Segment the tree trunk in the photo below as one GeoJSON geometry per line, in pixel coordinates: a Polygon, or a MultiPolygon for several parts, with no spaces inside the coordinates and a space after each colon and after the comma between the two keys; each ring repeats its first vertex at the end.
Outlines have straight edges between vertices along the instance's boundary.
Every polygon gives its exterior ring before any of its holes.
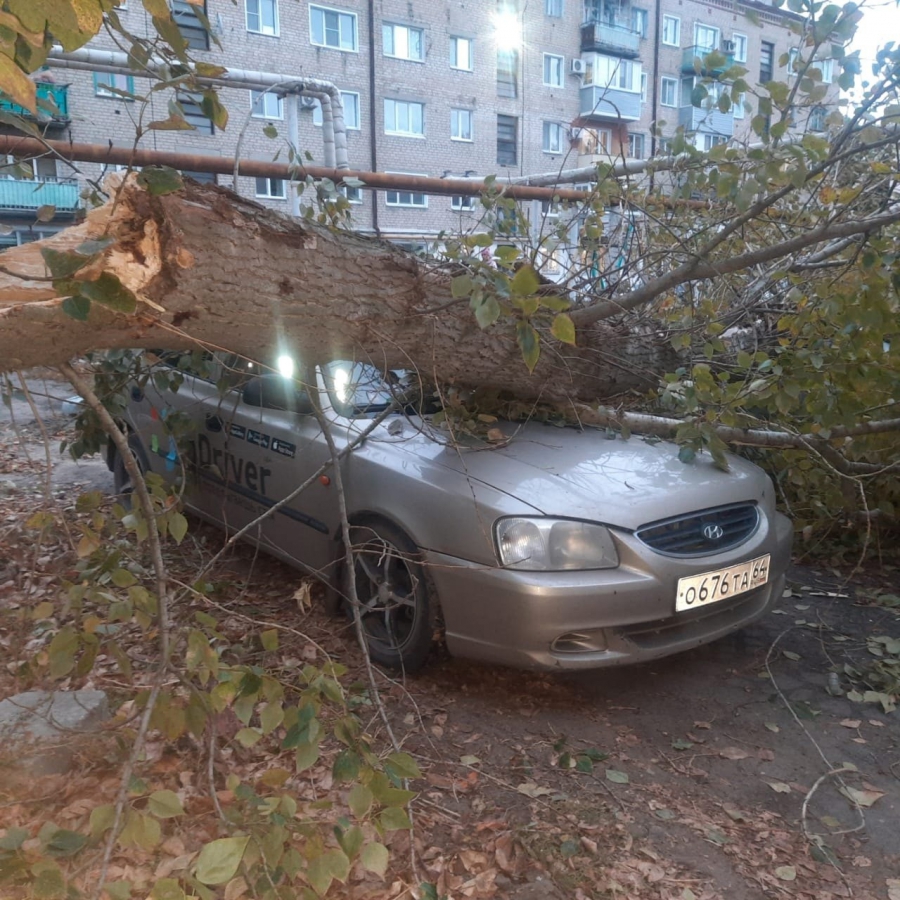
{"type": "Polygon", "coordinates": [[[0,257],[0,371],[59,363],[90,350],[130,347],[184,348],[198,345],[228,349],[265,362],[284,352],[303,362],[342,358],[370,359],[380,365],[416,369],[426,378],[467,387],[490,386],[526,399],[590,401],[655,386],[661,373],[675,366],[674,355],[661,335],[632,333],[602,322],[579,329],[577,348],[550,337],[548,316],[541,330],[541,357],[533,374],[529,374],[515,339],[516,317],[505,316],[484,331],[479,328],[467,301],[452,298],[450,267],[422,261],[385,242],[290,219],[217,187],[190,185],[174,193],[153,197],[130,179],[113,202],[90,213],[84,222],[40,243],[13,248],[0,257]],[[113,274],[139,298],[136,312],[125,316],[93,302],[86,322],[67,316],[41,257],[41,247],[67,251],[105,234],[116,241],[90,269],[91,279],[105,271],[113,274]]]}

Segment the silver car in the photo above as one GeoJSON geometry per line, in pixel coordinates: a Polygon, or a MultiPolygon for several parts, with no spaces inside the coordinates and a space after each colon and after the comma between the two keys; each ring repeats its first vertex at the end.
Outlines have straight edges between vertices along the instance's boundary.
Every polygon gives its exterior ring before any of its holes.
{"type": "MultiPolygon", "coordinates": [[[[326,581],[335,607],[345,609],[352,577],[371,655],[378,663],[411,671],[421,668],[441,633],[451,654],[518,667],[576,669],[645,661],[695,647],[742,628],[766,613],[783,591],[792,543],[792,523],[776,511],[773,484],[758,467],[731,455],[727,473],[702,456],[684,465],[670,443],[611,439],[604,432],[532,423],[496,423],[490,440],[450,433],[413,395],[404,373],[382,373],[368,364],[336,362],[317,371],[321,408],[339,450],[386,412],[390,412],[342,462],[342,473],[355,548],[353,572],[345,564],[336,489],[327,468],[303,491],[252,528],[246,537],[277,557],[326,581]]],[[[185,378],[177,391],[153,387],[165,379],[132,386],[126,417],[132,449],[142,468],[172,480],[184,478],[185,502],[195,513],[232,531],[245,527],[290,494],[332,459],[308,397],[292,380],[232,359],[159,353],[155,361],[185,378]],[[186,418],[193,424],[186,440],[177,440],[170,425],[186,418]]],[[[113,449],[108,458],[119,492],[129,491],[128,478],[113,449]]]]}

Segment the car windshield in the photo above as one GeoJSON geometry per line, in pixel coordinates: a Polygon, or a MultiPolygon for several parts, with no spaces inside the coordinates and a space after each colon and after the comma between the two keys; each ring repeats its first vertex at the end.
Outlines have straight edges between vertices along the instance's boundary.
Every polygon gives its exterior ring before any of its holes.
{"type": "Polygon", "coordinates": [[[415,378],[411,373],[401,369],[383,371],[373,364],[347,361],[335,361],[323,367],[323,374],[333,407],[343,415],[365,415],[382,412],[395,400],[400,408],[406,402],[415,378]]]}

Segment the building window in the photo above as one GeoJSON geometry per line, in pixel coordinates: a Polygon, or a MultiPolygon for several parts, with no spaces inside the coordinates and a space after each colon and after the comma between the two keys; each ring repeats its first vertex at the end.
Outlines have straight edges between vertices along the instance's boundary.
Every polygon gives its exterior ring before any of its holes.
{"type": "Polygon", "coordinates": [[[459,196],[455,195],[451,197],[451,208],[453,211],[468,212],[475,210],[475,198],[470,196],[459,196]]]}
{"type": "Polygon", "coordinates": [[[593,84],[602,88],[608,88],[619,89],[635,93],[639,93],[641,89],[641,65],[633,61],[596,54],[593,63],[585,74],[584,84],[593,84]]]}
{"type": "Polygon", "coordinates": [[[661,106],[673,107],[677,107],[677,102],[678,80],[671,77],[664,76],[661,78],[660,99],[661,106]]]}
{"type": "Polygon", "coordinates": [[[246,0],[246,22],[247,30],[256,33],[273,36],[278,36],[278,17],[277,0],[246,0]]]}
{"type": "Polygon", "coordinates": [[[826,123],[827,113],[824,107],[815,107],[810,113],[808,121],[808,130],[812,132],[824,132],[826,128],[826,123]]]}
{"type": "Polygon", "coordinates": [[[513,98],[517,97],[518,52],[512,48],[508,50],[497,50],[497,96],[502,97],[513,98]]]}
{"type": "Polygon", "coordinates": [[[206,25],[206,7],[205,2],[195,5],[184,0],[171,0],[171,10],[173,20],[190,48],[204,50],[209,50],[209,36],[206,25]]]}
{"type": "Polygon", "coordinates": [[[628,157],[635,159],[645,159],[645,135],[641,133],[628,133],[628,157]]]}
{"type": "Polygon", "coordinates": [[[647,37],[649,25],[649,17],[648,10],[639,8],[632,8],[632,29],[640,35],[642,39],[647,37]]]}
{"type": "Polygon", "coordinates": [[[517,162],[517,118],[505,115],[497,115],[497,164],[507,166],[515,166],[517,162]]]}
{"type": "Polygon", "coordinates": [[[188,177],[197,182],[203,184],[217,184],[217,176],[213,173],[182,170],[181,174],[188,177]]]}
{"type": "Polygon", "coordinates": [[[357,186],[353,187],[345,185],[338,186],[338,191],[346,197],[349,203],[354,204],[362,204],[363,200],[362,193],[362,188],[357,186]]]}
{"type": "Polygon", "coordinates": [[[94,72],[93,76],[95,95],[99,97],[131,100],[133,97],[123,97],[121,93],[134,94],[134,79],[130,75],[94,72]]]}
{"type": "Polygon", "coordinates": [[[358,48],[358,37],[357,18],[356,14],[328,8],[310,5],[309,9],[310,19],[310,39],[313,44],[340,50],[356,52],[358,48]]]}
{"type": "Polygon", "coordinates": [[[774,44],[770,42],[762,41],[760,47],[760,70],[759,81],[764,84],[773,80],[774,54],[774,44]]]}
{"type": "Polygon", "coordinates": [[[454,140],[471,142],[473,139],[473,114],[471,110],[461,109],[451,109],[450,113],[451,117],[451,139],[454,140]]]}
{"type": "Polygon", "coordinates": [[[384,99],[384,129],[386,134],[422,137],[424,136],[424,103],[384,99]]]}
{"type": "Polygon", "coordinates": [[[564,83],[564,57],[547,53],[543,53],[543,84],[549,86],[558,87],[562,87],[564,83]]]}
{"type": "Polygon", "coordinates": [[[791,78],[797,75],[802,64],[802,61],[799,48],[790,48],[788,55],[787,69],[788,77],[791,78]]]}
{"type": "MultiPolygon", "coordinates": [[[[394,207],[421,208],[427,208],[428,204],[428,199],[426,194],[405,190],[387,190],[385,193],[386,205],[394,207]]],[[[417,174],[415,173],[394,173],[387,174],[417,174]]]]}
{"type": "Polygon", "coordinates": [[[563,13],[563,0],[545,0],[545,12],[547,16],[554,17],[562,17],[563,13]]]}
{"type": "Polygon", "coordinates": [[[473,67],[473,40],[461,37],[450,37],[450,67],[466,71],[472,71],[473,67]]]}
{"type": "Polygon", "coordinates": [[[716,146],[728,143],[728,139],[726,136],[717,134],[702,134],[702,148],[705,152],[709,152],[716,146]]]}
{"type": "Polygon", "coordinates": [[[825,59],[823,60],[817,60],[813,63],[813,67],[818,68],[822,74],[822,83],[829,84],[833,81],[834,65],[834,59],[825,59]]]}
{"type": "Polygon", "coordinates": [[[733,115],[735,119],[742,119],[745,117],[744,98],[744,93],[738,93],[736,94],[732,94],[731,98],[733,115]]]}
{"type": "Polygon", "coordinates": [[[662,43],[669,46],[680,47],[680,17],[669,15],[663,15],[662,32],[662,43]]]}
{"type": "MultiPolygon", "coordinates": [[[[342,104],[345,127],[354,130],[359,130],[361,126],[360,107],[360,95],[355,92],[339,91],[342,104]]],[[[313,124],[321,127],[323,123],[323,117],[321,103],[317,100],[313,110],[313,124]]]]}
{"type": "Polygon", "coordinates": [[[271,91],[266,92],[251,90],[250,93],[251,98],[252,116],[257,118],[276,119],[280,120],[284,118],[283,111],[283,99],[271,91]]]}
{"type": "Polygon", "coordinates": [[[272,178],[258,177],[255,179],[256,183],[255,193],[257,198],[280,199],[286,199],[286,189],[285,180],[278,178],[272,178]]]}
{"type": "Polygon", "coordinates": [[[414,61],[424,61],[424,44],[423,33],[422,29],[393,24],[383,24],[383,51],[385,56],[414,61]]]}
{"type": "Polygon", "coordinates": [[[733,55],[735,61],[744,63],[747,61],[748,47],[748,39],[746,35],[737,33],[733,33],[732,38],[732,43],[734,48],[733,55]]]}
{"type": "Polygon", "coordinates": [[[708,54],[719,50],[719,28],[696,23],[694,27],[694,45],[696,50],[704,54],[708,54]]]}
{"type": "Polygon", "coordinates": [[[559,219],[559,204],[555,202],[545,200],[540,202],[542,217],[546,219],[559,219]]]}
{"type": "Polygon", "coordinates": [[[592,129],[582,129],[582,144],[583,152],[588,155],[609,155],[611,150],[612,142],[612,131],[606,128],[592,129]]]}
{"type": "Polygon", "coordinates": [[[551,153],[562,153],[565,141],[565,127],[559,123],[551,122],[543,122],[543,135],[542,148],[544,152],[551,153]]]}
{"type": "Polygon", "coordinates": [[[648,77],[647,73],[642,72],[640,76],[640,92],[641,102],[643,103],[647,101],[647,97],[648,77]]]}
{"type": "Polygon", "coordinates": [[[185,121],[192,126],[193,129],[202,134],[209,135],[214,134],[214,126],[212,122],[203,111],[198,97],[194,96],[177,95],[177,100],[182,110],[185,121]]]}
{"type": "Polygon", "coordinates": [[[658,145],[658,155],[665,156],[670,156],[672,155],[674,143],[673,138],[667,137],[660,137],[658,145]]]}

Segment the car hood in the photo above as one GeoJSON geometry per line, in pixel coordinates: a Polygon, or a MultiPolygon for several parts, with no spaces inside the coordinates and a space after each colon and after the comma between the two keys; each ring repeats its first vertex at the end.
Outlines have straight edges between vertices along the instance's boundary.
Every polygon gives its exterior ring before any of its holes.
{"type": "Polygon", "coordinates": [[[666,441],[649,442],[638,437],[609,439],[604,432],[532,424],[502,426],[510,439],[508,444],[446,449],[441,453],[440,463],[522,500],[547,515],[588,519],[631,530],[657,520],[735,502],[757,501],[768,507],[774,500],[771,481],[759,467],[730,454],[728,472],[715,468],[708,454],[700,454],[692,463],[681,463],[676,445],[666,441]]]}

